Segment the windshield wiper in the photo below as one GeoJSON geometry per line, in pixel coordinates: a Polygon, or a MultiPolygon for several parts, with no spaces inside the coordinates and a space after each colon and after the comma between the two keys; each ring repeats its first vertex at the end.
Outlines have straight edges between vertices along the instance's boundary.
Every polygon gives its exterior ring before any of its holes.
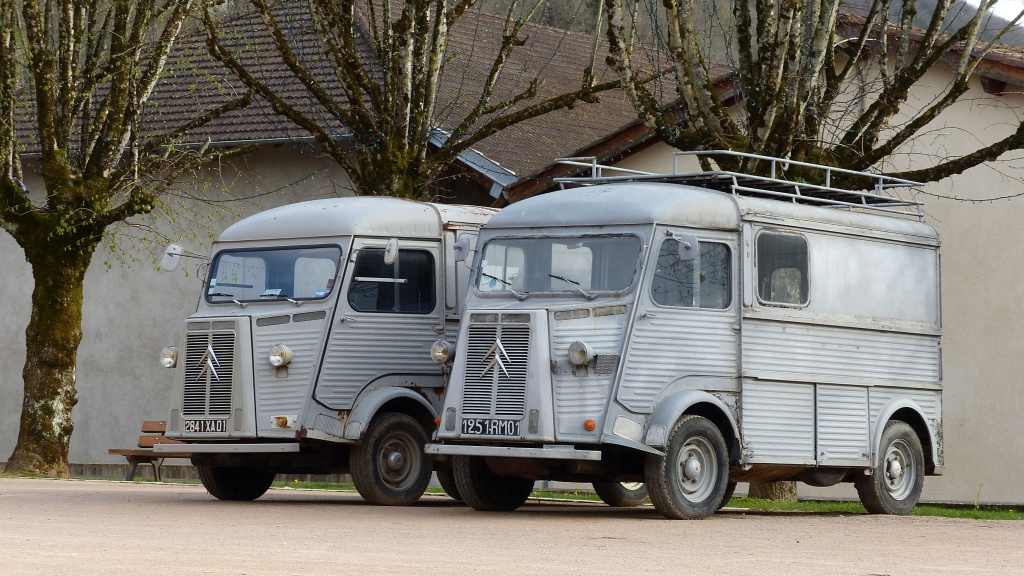
{"type": "Polygon", "coordinates": [[[587,300],[592,300],[596,298],[596,295],[590,293],[584,289],[582,287],[580,283],[571,279],[565,277],[552,274],[548,274],[549,277],[563,281],[575,287],[577,291],[583,295],[587,300]]]}
{"type": "Polygon", "coordinates": [[[246,304],[234,298],[233,294],[222,293],[218,292],[212,292],[207,294],[207,296],[219,297],[228,298],[232,302],[239,306],[241,308],[245,308],[246,304]]]}
{"type": "Polygon", "coordinates": [[[282,299],[286,300],[292,303],[297,306],[301,305],[302,302],[291,298],[283,294],[279,294],[265,293],[260,296],[262,298],[274,298],[279,300],[282,299]]]}
{"type": "Polygon", "coordinates": [[[480,274],[486,277],[491,278],[500,282],[518,299],[516,300],[522,301],[526,299],[529,293],[523,292],[518,292],[511,287],[511,283],[506,280],[482,271],[481,270],[480,274]]]}

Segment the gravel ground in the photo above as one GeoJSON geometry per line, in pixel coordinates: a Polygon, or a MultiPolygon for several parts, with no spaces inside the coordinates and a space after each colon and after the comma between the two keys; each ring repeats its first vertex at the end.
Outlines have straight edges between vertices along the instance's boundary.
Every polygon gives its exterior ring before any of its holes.
{"type": "Polygon", "coordinates": [[[367,505],[355,493],[273,489],[256,503],[218,502],[197,485],[0,478],[0,576],[39,575],[129,574],[162,575],[470,574],[595,575],[611,574],[822,575],[1024,575],[1024,522],[833,514],[759,513],[726,509],[703,521],[667,521],[651,508],[617,510],[602,505],[531,502],[513,513],[475,513],[443,496],[427,496],[414,507],[390,508],[367,505]]]}

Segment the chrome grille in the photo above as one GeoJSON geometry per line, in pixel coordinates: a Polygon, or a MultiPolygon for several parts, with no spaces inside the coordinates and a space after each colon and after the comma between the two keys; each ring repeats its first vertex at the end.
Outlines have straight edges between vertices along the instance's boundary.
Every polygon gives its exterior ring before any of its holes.
{"type": "Polygon", "coordinates": [[[182,411],[183,417],[229,417],[231,412],[235,338],[235,332],[215,332],[189,333],[187,337],[185,356],[185,374],[182,411]]]}
{"type": "Polygon", "coordinates": [[[465,384],[462,407],[462,414],[468,416],[485,416],[516,419],[524,417],[526,398],[526,382],[529,356],[530,326],[518,324],[472,324],[468,330],[468,347],[465,384]]]}

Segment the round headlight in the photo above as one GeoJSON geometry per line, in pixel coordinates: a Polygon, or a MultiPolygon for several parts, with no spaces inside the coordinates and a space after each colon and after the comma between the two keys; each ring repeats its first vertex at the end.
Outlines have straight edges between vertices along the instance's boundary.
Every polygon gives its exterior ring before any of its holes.
{"type": "Polygon", "coordinates": [[[160,364],[166,368],[172,368],[176,366],[177,354],[176,347],[168,346],[163,348],[160,354],[160,364]]]}
{"type": "Polygon", "coordinates": [[[430,351],[431,357],[433,361],[439,364],[443,364],[449,360],[450,356],[450,351],[449,344],[443,340],[438,340],[432,344],[430,351]]]}
{"type": "Polygon", "coordinates": [[[281,344],[278,344],[271,347],[268,358],[271,365],[278,367],[287,365],[293,359],[293,353],[291,349],[285,345],[281,344]]]}
{"type": "Polygon", "coordinates": [[[581,341],[577,341],[570,344],[568,351],[569,361],[576,366],[582,366],[588,364],[595,356],[593,349],[587,344],[581,341]]]}

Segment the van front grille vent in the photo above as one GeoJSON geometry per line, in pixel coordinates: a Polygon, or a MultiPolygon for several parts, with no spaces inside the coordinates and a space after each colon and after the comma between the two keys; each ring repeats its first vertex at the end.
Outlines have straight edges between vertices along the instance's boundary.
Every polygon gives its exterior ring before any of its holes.
{"type": "Polygon", "coordinates": [[[217,332],[195,332],[187,334],[185,357],[185,372],[182,417],[230,417],[234,369],[235,332],[217,332]]]}
{"type": "Polygon", "coordinates": [[[529,355],[530,325],[494,324],[471,324],[468,330],[468,347],[465,384],[462,408],[462,415],[517,419],[524,417],[526,400],[526,385],[529,355]]]}

